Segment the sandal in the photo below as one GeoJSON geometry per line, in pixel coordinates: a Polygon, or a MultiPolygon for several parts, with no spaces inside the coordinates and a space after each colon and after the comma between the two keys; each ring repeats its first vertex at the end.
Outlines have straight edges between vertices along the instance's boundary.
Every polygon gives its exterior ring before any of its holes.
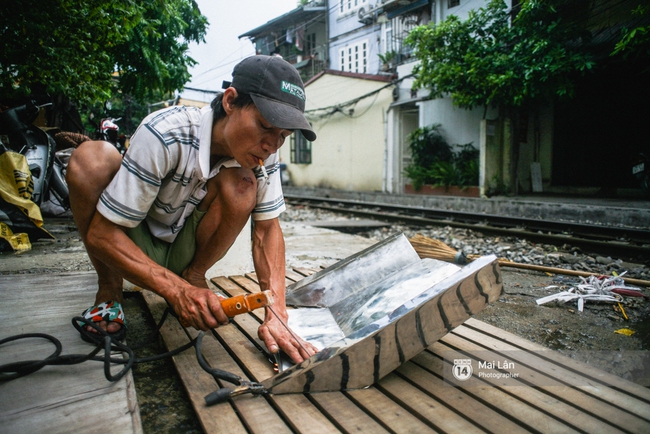
{"type": "MultiPolygon", "coordinates": [[[[117,332],[111,333],[103,332],[113,339],[122,342],[126,336],[126,325],[124,317],[124,312],[120,303],[115,301],[107,301],[91,307],[87,309],[82,313],[81,317],[89,323],[98,323],[102,321],[119,323],[121,326],[117,332]]],[[[83,340],[90,343],[98,343],[103,342],[104,334],[93,332],[86,330],[83,323],[78,323],[80,327],[78,329],[83,340]]]]}

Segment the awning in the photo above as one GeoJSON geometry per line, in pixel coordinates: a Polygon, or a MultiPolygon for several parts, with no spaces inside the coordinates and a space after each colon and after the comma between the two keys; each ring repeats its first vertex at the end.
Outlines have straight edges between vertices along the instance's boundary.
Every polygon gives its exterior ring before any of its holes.
{"type": "Polygon", "coordinates": [[[414,10],[429,4],[429,0],[419,0],[412,3],[404,6],[400,8],[395,9],[387,13],[387,18],[390,19],[414,10]]]}

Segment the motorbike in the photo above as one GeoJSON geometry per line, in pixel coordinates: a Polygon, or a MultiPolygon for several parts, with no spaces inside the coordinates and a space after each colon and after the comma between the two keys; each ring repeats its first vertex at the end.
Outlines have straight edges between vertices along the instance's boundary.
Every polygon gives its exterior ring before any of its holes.
{"type": "Polygon", "coordinates": [[[5,136],[1,143],[6,148],[25,156],[31,173],[34,185],[32,199],[39,207],[50,199],[55,199],[62,208],[69,209],[69,193],[64,173],[64,165],[55,154],[56,144],[53,138],[42,129],[33,124],[38,115],[41,108],[49,104],[37,106],[35,101],[30,101],[23,105],[0,112],[0,136],[5,136]]]}
{"type": "Polygon", "coordinates": [[[121,120],[121,118],[113,118],[109,117],[101,120],[99,125],[97,139],[107,141],[113,144],[122,155],[126,152],[126,146],[125,137],[119,135],[119,126],[115,123],[121,120]]]}

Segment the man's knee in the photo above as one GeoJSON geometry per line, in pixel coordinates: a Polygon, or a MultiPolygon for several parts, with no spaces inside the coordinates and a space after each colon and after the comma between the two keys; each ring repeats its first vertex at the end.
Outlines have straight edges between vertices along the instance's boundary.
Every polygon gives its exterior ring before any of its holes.
{"type": "Polygon", "coordinates": [[[233,184],[236,196],[244,196],[250,201],[254,201],[256,196],[257,190],[257,182],[253,171],[249,169],[239,168],[236,173],[233,184]]]}
{"type": "Polygon", "coordinates": [[[227,169],[222,169],[218,175],[210,180],[207,185],[208,193],[205,198],[211,203],[216,197],[220,201],[249,213],[252,212],[256,202],[257,186],[257,182],[254,174],[252,170],[243,168],[231,168],[227,169]]]}
{"type": "Polygon", "coordinates": [[[89,141],[81,144],[71,155],[66,172],[66,179],[68,183],[73,185],[77,182],[87,183],[94,179],[110,181],[115,175],[119,169],[122,159],[120,154],[114,146],[108,142],[100,141],[89,141]]]}

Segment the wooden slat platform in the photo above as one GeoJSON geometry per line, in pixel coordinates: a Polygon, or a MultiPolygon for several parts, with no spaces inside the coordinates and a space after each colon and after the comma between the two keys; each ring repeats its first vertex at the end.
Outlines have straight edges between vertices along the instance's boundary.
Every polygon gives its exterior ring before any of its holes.
{"type": "MultiPolygon", "coordinates": [[[[191,351],[178,355],[174,360],[205,431],[209,433],[268,433],[302,432],[311,433],[366,432],[370,433],[481,432],[621,432],[650,433],[650,390],[568,358],[480,321],[471,319],[368,389],[319,393],[257,396],[244,395],[211,407],[204,405],[204,396],[222,386],[200,368],[191,351]],[[509,361],[515,364],[519,378],[478,378],[476,371],[470,380],[458,381],[451,374],[453,359],[471,359],[479,361],[509,361]]],[[[262,342],[256,336],[264,312],[258,311],[235,318],[230,325],[216,329],[204,339],[203,355],[212,367],[229,371],[253,381],[260,381],[274,375],[272,364],[262,342]]],[[[219,277],[211,280],[220,290],[230,296],[259,291],[255,274],[245,276],[219,277]]],[[[193,329],[183,329],[176,320],[169,320],[161,331],[168,348],[176,348],[197,335],[193,329]]],[[[158,320],[167,306],[163,299],[145,290],[144,296],[154,317],[158,320]]],[[[310,274],[309,270],[288,270],[288,284],[310,274]]]]}
{"type": "MultiPolygon", "coordinates": [[[[100,427],[103,432],[140,433],[142,429],[135,391],[130,372],[118,382],[110,383],[105,379],[102,363],[90,361],[81,364],[69,366],[48,366],[30,375],[7,382],[0,382],[0,433],[65,433],[95,431],[100,427]]],[[[78,315],[93,302],[96,290],[96,274],[92,272],[42,275],[31,274],[0,276],[0,339],[24,333],[47,333],[62,341],[63,354],[88,354],[94,347],[82,341],[70,322],[73,316],[78,315]]],[[[0,347],[0,365],[21,360],[41,360],[52,354],[55,348],[51,343],[38,339],[30,339],[23,341],[14,341],[0,347]]],[[[113,372],[120,371],[118,366],[113,372]]]]}

